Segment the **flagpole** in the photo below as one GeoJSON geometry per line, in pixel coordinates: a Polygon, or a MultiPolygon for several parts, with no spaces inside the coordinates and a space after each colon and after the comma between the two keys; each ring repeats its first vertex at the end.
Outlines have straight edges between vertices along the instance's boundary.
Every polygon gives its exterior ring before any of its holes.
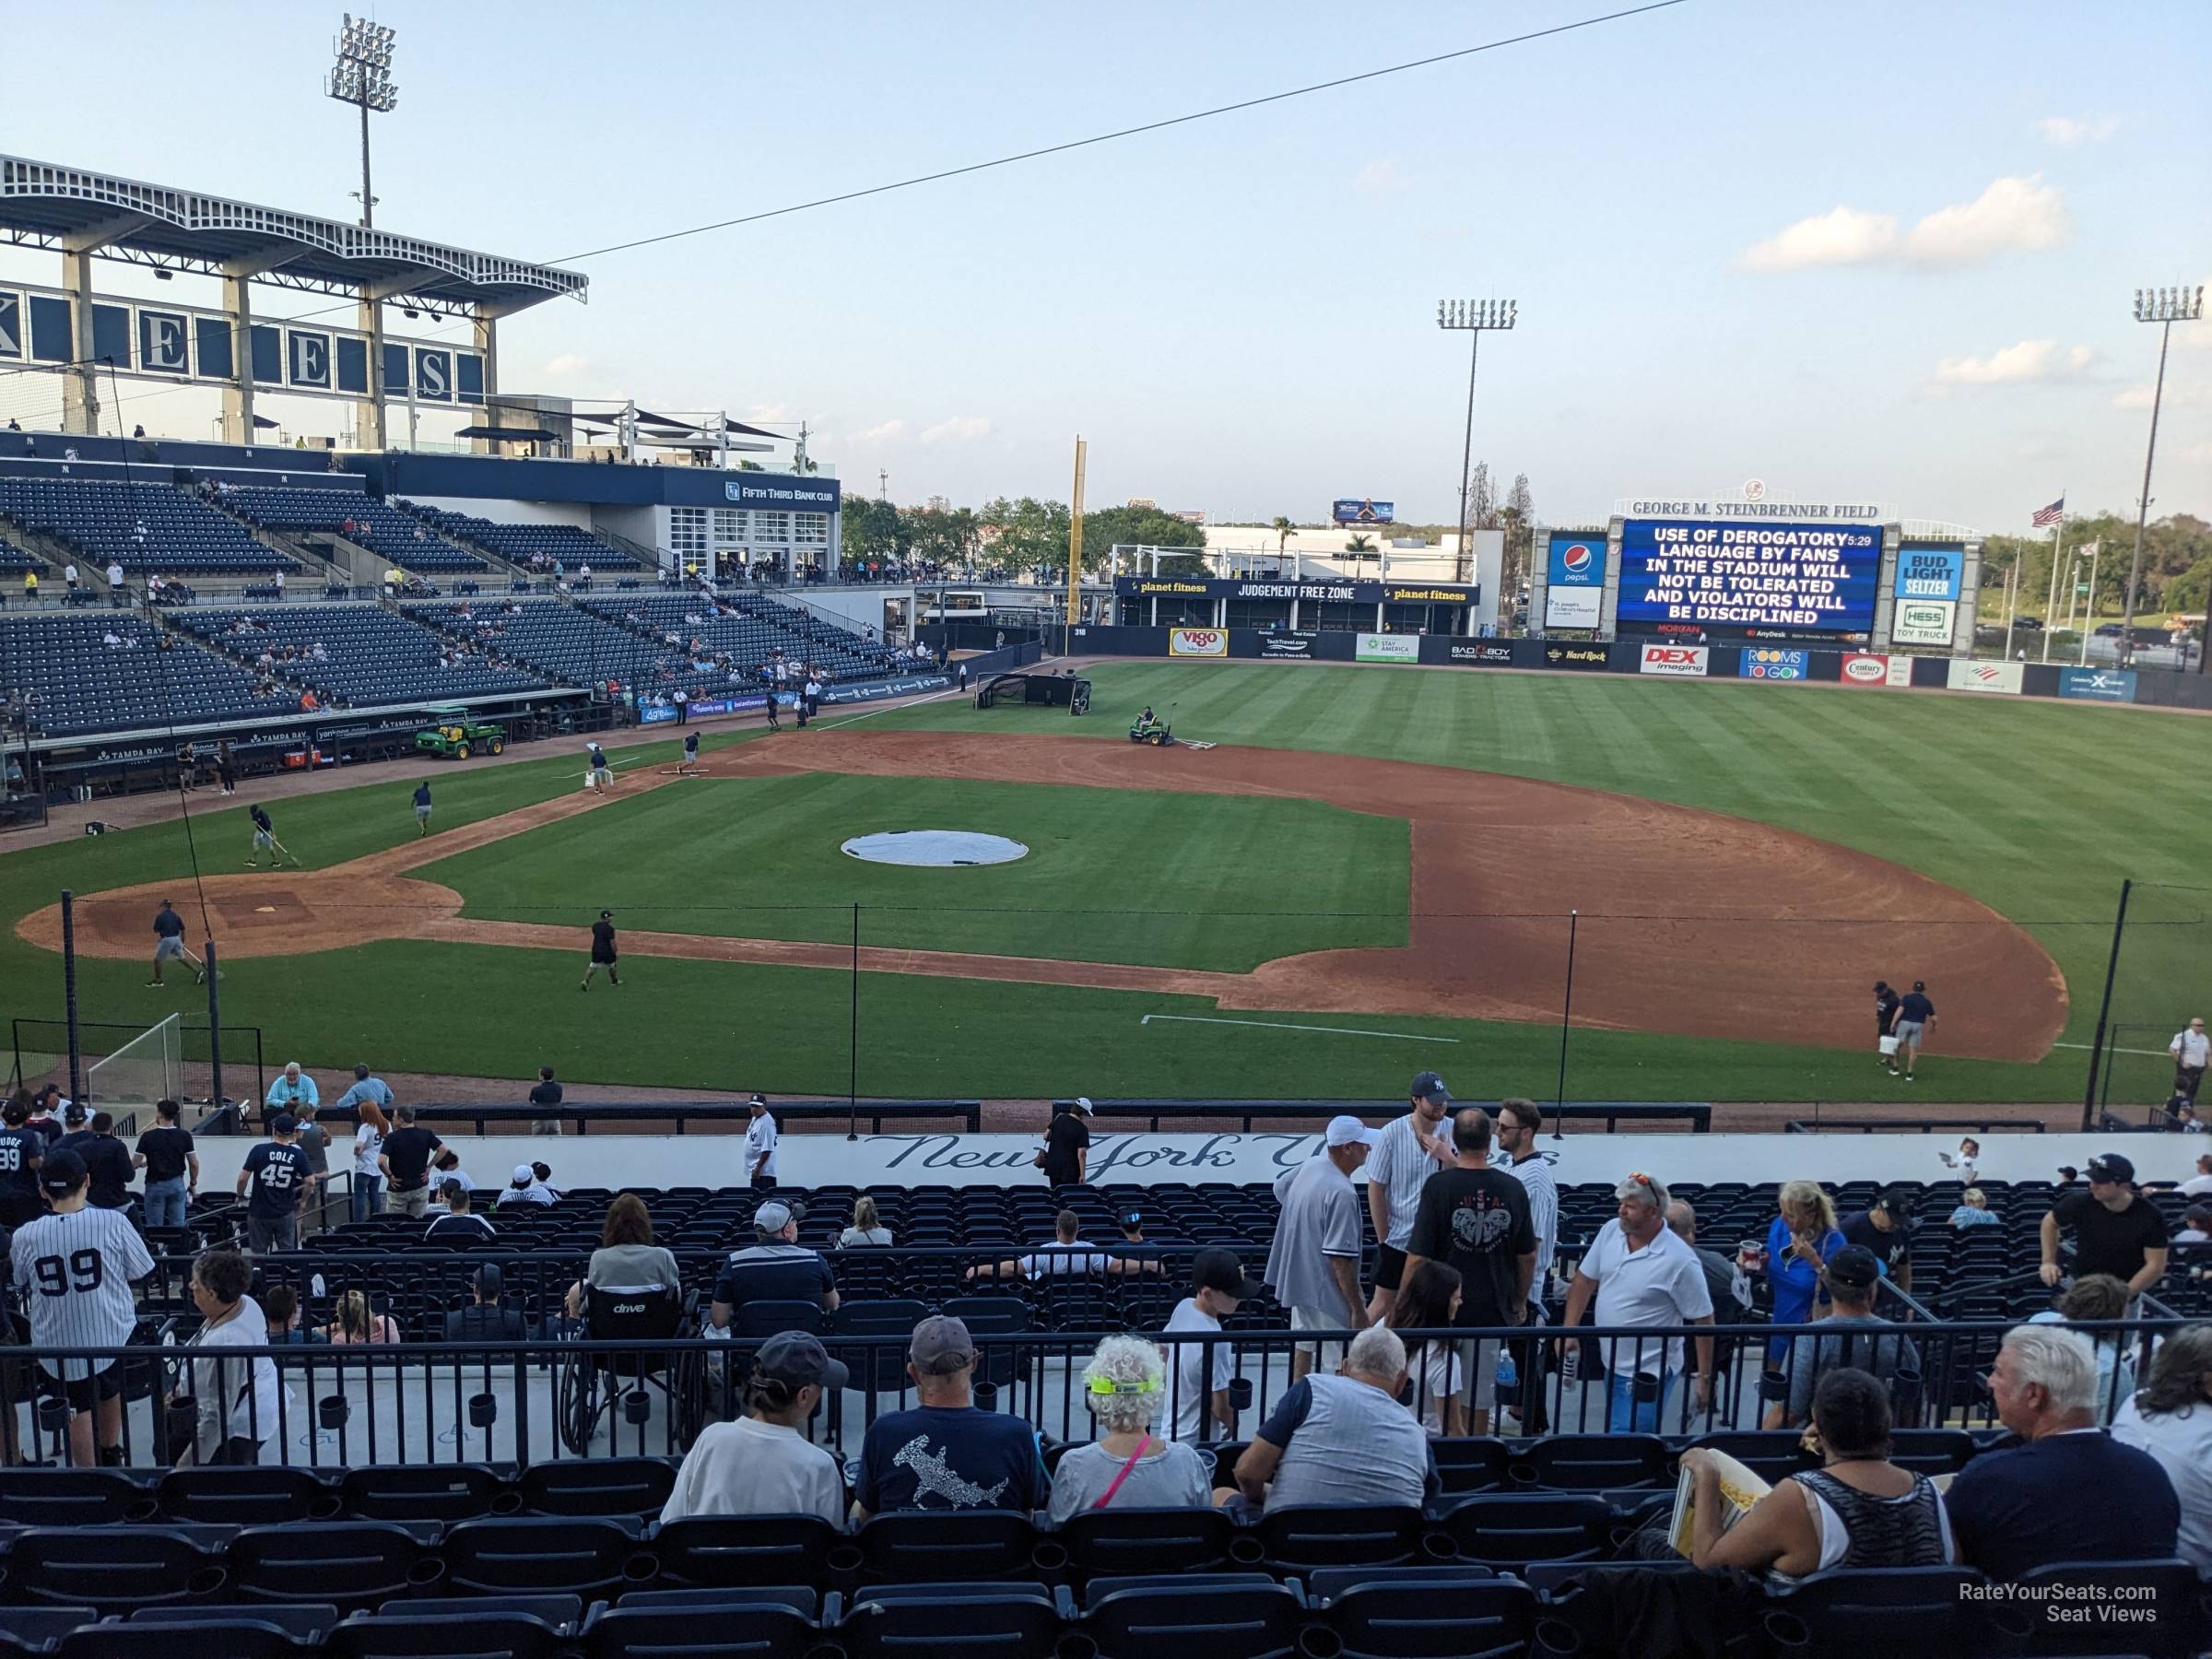
{"type": "Polygon", "coordinates": [[[2006,618],[2003,655],[2007,660],[2011,659],[2014,647],[2014,634],[2019,571],[2019,564],[2017,556],[2008,573],[2006,598],[2006,618]]]}
{"type": "MultiPolygon", "coordinates": [[[[2041,660],[2046,665],[2050,659],[2051,635],[2055,616],[2055,596],[2063,547],[2065,517],[2063,507],[2054,533],[2053,551],[2052,557],[2052,580],[2044,624],[2041,660]]],[[[2061,502],[2065,497],[2062,491],[2061,502]]]]}

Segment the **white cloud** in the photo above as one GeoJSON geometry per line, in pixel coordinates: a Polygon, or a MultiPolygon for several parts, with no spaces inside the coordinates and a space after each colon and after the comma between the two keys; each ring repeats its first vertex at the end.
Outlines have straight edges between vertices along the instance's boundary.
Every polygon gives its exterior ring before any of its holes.
{"type": "Polygon", "coordinates": [[[867,428],[851,435],[850,441],[861,444],[881,443],[894,441],[903,437],[906,431],[906,423],[902,418],[893,418],[872,427],[867,428]]]}
{"type": "Polygon", "coordinates": [[[546,363],[541,371],[542,377],[553,379],[569,379],[580,376],[589,370],[589,361],[584,357],[571,353],[564,353],[554,357],[546,363]]]}
{"type": "Polygon", "coordinates": [[[1874,263],[1891,256],[1897,245],[1897,221],[1893,215],[1865,213],[1840,205],[1826,214],[1803,219],[1747,251],[1740,261],[1747,269],[1773,272],[1796,270],[1819,266],[1874,263]]]}
{"type": "Polygon", "coordinates": [[[1957,387],[2017,383],[2076,378],[2088,371],[2095,354],[2088,346],[2076,346],[2061,352],[2056,340],[2024,340],[1981,357],[1966,356],[1942,358],[1925,389],[1932,394],[1940,394],[1957,387]]]}
{"type": "Polygon", "coordinates": [[[2041,251],[2064,242],[2071,225],[2062,191],[2041,183],[2041,174],[1995,180],[1973,203],[1945,207],[1921,219],[1905,241],[1904,254],[1909,263],[1947,267],[1970,265],[2007,252],[2041,251]]]}
{"type": "MultiPolygon", "coordinates": [[[[2212,382],[2192,382],[2179,377],[2170,370],[2163,391],[2161,407],[2166,411],[2202,405],[2212,405],[2212,382]]],[[[2148,410],[2153,405],[2157,383],[2147,381],[2129,387],[2113,395],[2110,405],[2117,410],[2148,410]]]]}
{"type": "Polygon", "coordinates": [[[1411,180],[1403,173],[1394,157],[1368,162],[1353,182],[1354,188],[1363,194],[1393,194],[1402,193],[1411,188],[1411,180]]]}
{"type": "Polygon", "coordinates": [[[779,403],[751,405],[746,418],[750,421],[778,423],[794,422],[801,418],[801,411],[790,406],[779,403]]]}
{"type": "Polygon", "coordinates": [[[988,418],[970,416],[956,416],[923,430],[919,436],[924,443],[963,442],[987,435],[993,424],[988,418]]]}
{"type": "Polygon", "coordinates": [[[1783,272],[1825,266],[1901,263],[1938,268],[1959,268],[2009,252],[2041,250],[2064,242],[2071,226],[2062,192],[2033,175],[1997,179],[1973,202],[1948,206],[1924,217],[1900,238],[1897,216],[1839,206],[1823,214],[1800,220],[1746,251],[1738,263],[1752,271],[1783,272]]]}
{"type": "Polygon", "coordinates": [[[2111,136],[2120,124],[2119,118],[2110,115],[2088,117],[2048,117],[2036,122],[2034,125],[2047,142],[2063,147],[2069,147],[2085,142],[2100,142],[2111,136]]]}

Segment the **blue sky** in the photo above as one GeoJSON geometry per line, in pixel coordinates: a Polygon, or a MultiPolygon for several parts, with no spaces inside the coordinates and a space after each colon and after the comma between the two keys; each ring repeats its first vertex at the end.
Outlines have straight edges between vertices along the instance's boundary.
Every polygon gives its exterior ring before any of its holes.
{"type": "MultiPolygon", "coordinates": [[[[1439,297],[1516,297],[1520,328],[1485,340],[1476,448],[1503,476],[1525,470],[1546,520],[1602,518],[1618,496],[1720,490],[1758,476],[1778,493],[1892,501],[1904,512],[2009,532],[2064,488],[2072,508],[2133,510],[2158,338],[2129,315],[2136,286],[2212,280],[2212,7],[2152,0],[2112,12],[2069,5],[1746,5],[1698,0],[1661,13],[1068,155],[589,262],[591,304],[549,303],[504,325],[504,385],[810,422],[849,482],[888,469],[895,500],[1067,493],[1073,436],[1088,437],[1092,503],[1145,496],[1226,518],[1320,517],[1337,494],[1394,499],[1408,519],[1455,513],[1465,346],[1433,324],[1439,297]]],[[[391,3],[401,107],[375,128],[380,223],[502,253],[545,259],[1453,49],[1602,11],[1601,5],[831,7],[627,7],[552,3],[526,8],[391,3]]],[[[346,217],[359,166],[351,113],[319,96],[337,7],[80,5],[14,12],[0,71],[0,149],[346,217]],[[60,67],[88,56],[126,73],[95,86],[60,67]]],[[[2175,333],[2153,510],[2212,513],[2212,322],[2175,333]]],[[[149,428],[203,435],[208,410],[178,393],[141,406],[149,428]]],[[[55,281],[57,259],[9,253],[0,275],[55,281]]],[[[336,429],[335,406],[292,406],[305,430],[336,429]]]]}

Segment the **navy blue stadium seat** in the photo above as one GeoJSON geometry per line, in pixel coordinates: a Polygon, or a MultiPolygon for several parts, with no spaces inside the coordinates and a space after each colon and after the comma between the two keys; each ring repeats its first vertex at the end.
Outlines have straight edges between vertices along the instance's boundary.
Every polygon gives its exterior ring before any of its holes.
{"type": "Polygon", "coordinates": [[[502,1483],[493,1471],[480,1464],[441,1464],[424,1465],[382,1465],[347,1470],[339,1480],[338,1494],[344,1513],[358,1519],[399,1522],[458,1522],[491,1514],[502,1495],[502,1483]]]}
{"type": "Polygon", "coordinates": [[[1594,1559],[1609,1547],[1616,1519],[1613,1510],[1601,1500],[1584,1495],[1478,1495],[1453,1504],[1438,1517],[1441,1530],[1451,1536],[1463,1559],[1494,1565],[1594,1559]]]}
{"type": "Polygon", "coordinates": [[[559,1659],[566,1648],[562,1637],[541,1619],[518,1611],[476,1613],[458,1607],[429,1613],[400,1615],[358,1615],[332,1629],[320,1652],[333,1659],[559,1659]]]}
{"type": "Polygon", "coordinates": [[[102,1617],[99,1609],[87,1606],[0,1606],[0,1654],[30,1653],[45,1651],[50,1644],[81,1625],[93,1624],[102,1617]]]}
{"type": "Polygon", "coordinates": [[[247,1608],[222,1604],[208,1604],[145,1610],[131,1614],[127,1622],[134,1626],[153,1625],[166,1627],[184,1637],[187,1627],[219,1626],[229,1620],[245,1618],[274,1627],[302,1642],[315,1642],[342,1618],[341,1610],[332,1603],[325,1601],[277,1605],[263,1603],[247,1608]]]}
{"type": "Polygon", "coordinates": [[[1418,1577],[1373,1581],[1339,1591],[1323,1612],[1327,1625],[1342,1641],[1345,1651],[1366,1659],[1472,1659],[1478,1655],[1523,1654],[1535,1633],[1539,1598],[1528,1585],[1510,1579],[1486,1578],[1418,1577]]]}
{"type": "Polygon", "coordinates": [[[559,1591],[587,1596],[609,1594],[650,1580],[650,1558],[641,1556],[632,1536],[613,1521],[568,1518],[496,1517],[465,1522],[447,1531],[441,1552],[450,1587],[467,1594],[506,1594],[559,1591]]]}
{"type": "Polygon", "coordinates": [[[910,1512],[875,1515],[853,1537],[861,1558],[858,1575],[865,1582],[925,1583],[991,1579],[1026,1579],[1032,1576],[1039,1537],[1029,1517],[1006,1511],[910,1512]]]}
{"type": "Polygon", "coordinates": [[[181,1653],[219,1653],[226,1659],[292,1659],[310,1651],[310,1646],[276,1623],[254,1618],[251,1611],[231,1608],[222,1619],[201,1622],[132,1622],[82,1628],[62,1638],[52,1650],[58,1659],[176,1659],[181,1653]]]}
{"type": "Polygon", "coordinates": [[[211,1599],[224,1590],[229,1577],[218,1558],[180,1531],[159,1526],[119,1525],[103,1527],[39,1527],[18,1532],[8,1542],[8,1590],[19,1601],[33,1604],[91,1605],[108,1612],[128,1613],[143,1608],[211,1599]]]}
{"type": "Polygon", "coordinates": [[[2026,1652],[2033,1656],[2105,1654],[2120,1649],[2159,1659],[2184,1659],[2199,1652],[2206,1636],[2203,1621],[2205,1588],[2193,1567],[2176,1559],[2146,1559],[2134,1561],[2060,1563],[2031,1571],[2018,1580],[2023,1606],[2040,1611],[2051,1605],[2041,1598],[2045,1592],[2063,1588],[2073,1599],[2068,1605],[2089,1609],[2089,1621],[2077,1624],[2037,1617],[2026,1652]],[[2128,1611],[2126,1621],[2098,1616],[2099,1606],[2128,1611]]]}
{"type": "Polygon", "coordinates": [[[950,1653],[1005,1656],[1008,1659],[1050,1653],[1074,1615],[1073,1605],[1040,1585],[1017,1583],[965,1583],[880,1585],[856,1591],[833,1635],[851,1659],[895,1659],[899,1656],[950,1653]]]}
{"type": "Polygon", "coordinates": [[[1304,1599],[1298,1590],[1258,1574],[1145,1581],[1095,1580],[1086,1594],[1083,1629],[1096,1642],[1100,1659],[1265,1659],[1290,1652],[1307,1618],[1304,1599]]]}
{"type": "Polygon", "coordinates": [[[1055,1535],[1067,1555],[1069,1571],[1077,1576],[1218,1571],[1229,1566],[1234,1528],[1224,1512],[1211,1508],[1108,1508],[1078,1511],[1055,1535]]]}
{"type": "Polygon", "coordinates": [[[1428,1524],[1418,1508],[1389,1506],[1292,1505],[1265,1512],[1253,1531],[1270,1570],[1293,1573],[1312,1566],[1394,1565],[1421,1559],[1428,1524]]]}
{"type": "Polygon", "coordinates": [[[1508,1484],[1512,1453],[1503,1441],[1489,1436],[1433,1439],[1430,1442],[1444,1495],[1453,1496],[1502,1488],[1508,1484]]]}
{"type": "Polygon", "coordinates": [[[1868,1654],[1896,1653],[1963,1653],[1989,1652],[1994,1638],[1982,1604],[1966,1599],[1966,1589],[1986,1583],[1977,1571],[1955,1566],[1903,1569],[1842,1570],[1812,1575],[1790,1590],[1772,1595],[1761,1621],[1768,1651],[1782,1649],[1806,1659],[1865,1659],[1868,1654]]]}
{"type": "Polygon", "coordinates": [[[514,1487],[524,1512],[535,1515],[657,1517],[674,1489],[675,1466],[662,1458],[611,1456],[535,1463],[523,1471],[514,1487]]]}
{"type": "Polygon", "coordinates": [[[661,1526],[653,1536],[652,1548],[660,1564],[659,1584],[668,1587],[710,1589],[810,1583],[819,1575],[830,1551],[838,1546],[841,1534],[818,1516],[782,1515],[690,1516],[661,1526]]]}
{"type": "Polygon", "coordinates": [[[335,1602],[347,1611],[364,1610],[440,1579],[442,1571],[412,1533],[397,1524],[380,1522],[327,1522],[248,1528],[237,1535],[227,1554],[233,1596],[246,1602],[335,1602]]]}
{"type": "Polygon", "coordinates": [[[1653,1434],[1563,1433],[1529,1441],[1515,1454],[1510,1471],[1512,1481],[1552,1490],[1599,1491],[1657,1486],[1667,1481],[1670,1458],[1665,1443],[1653,1434]]]}
{"type": "Polygon", "coordinates": [[[0,1523],[23,1526],[59,1526],[109,1524],[131,1519],[152,1520],[157,1511],[151,1495],[146,1488],[120,1471],[74,1468],[0,1468],[0,1523]]]}
{"type": "Polygon", "coordinates": [[[835,1651],[822,1648],[813,1593],[766,1590],[755,1595],[735,1591],[671,1596],[660,1592],[632,1593],[612,1608],[597,1608],[583,1628],[580,1647],[586,1659],[630,1659],[634,1656],[685,1655],[691,1659],[805,1659],[807,1654],[835,1651]]]}
{"type": "Polygon", "coordinates": [[[189,1467],[166,1472],[154,1488],[163,1515],[174,1520],[240,1525],[267,1524],[335,1516],[341,1505],[335,1493],[310,1471],[282,1465],[189,1467]]]}

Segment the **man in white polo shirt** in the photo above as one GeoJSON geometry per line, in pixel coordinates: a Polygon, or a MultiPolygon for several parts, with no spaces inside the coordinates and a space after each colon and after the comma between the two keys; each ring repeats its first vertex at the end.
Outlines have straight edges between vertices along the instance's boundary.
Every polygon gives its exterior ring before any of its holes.
{"type": "MultiPolygon", "coordinates": [[[[1714,1313],[1701,1266],[1692,1248],[1666,1228],[1667,1190],[1649,1176],[1636,1172],[1617,1186],[1618,1217],[1604,1226],[1575,1271],[1567,1300],[1563,1324],[1571,1331],[1595,1298],[1594,1324],[1601,1329],[1712,1325],[1714,1313]]],[[[1660,1432],[1671,1385],[1683,1366],[1683,1338],[1606,1337],[1608,1428],[1611,1432],[1660,1432]]],[[[1696,1408],[1701,1416],[1711,1410],[1713,1377],[1713,1344],[1710,1334],[1697,1336],[1696,1408]]],[[[1566,1375],[1571,1380],[1575,1349],[1569,1348],[1566,1375]]]]}
{"type": "Polygon", "coordinates": [[[748,1102],[749,1120],[746,1135],[747,1166],[750,1186],[756,1190],[771,1190],[777,1186],[778,1160],[777,1151],[778,1129],[763,1096],[756,1092],[748,1102]]]}
{"type": "MultiPolygon", "coordinates": [[[[1323,1151],[1274,1183],[1280,1208],[1277,1230],[1263,1277],[1289,1312],[1292,1330],[1359,1331],[1369,1324],[1359,1288],[1359,1267],[1364,1237],[1359,1195],[1350,1177],[1364,1163],[1374,1136],[1359,1118],[1347,1114],[1332,1119],[1324,1132],[1323,1151]]],[[[1297,1344],[1292,1354],[1292,1382],[1303,1378],[1320,1360],[1318,1341],[1297,1344]]]]}
{"type": "Polygon", "coordinates": [[[1385,1321],[1394,1308],[1406,1264],[1406,1248],[1419,1205],[1421,1192],[1430,1176],[1455,1163],[1449,1110],[1453,1099],[1438,1073],[1424,1070],[1412,1080],[1409,1112],[1377,1134],[1366,1162],[1367,1201],[1378,1244],[1374,1290],[1367,1310],[1371,1322],[1385,1321]]]}
{"type": "Polygon", "coordinates": [[[2207,1036],[2205,1018],[2195,1016],[2173,1039],[2168,1047],[2175,1064],[2175,1092],[2186,1096],[2193,1104],[2196,1101],[2208,1063],[2212,1058],[2212,1037],[2207,1036]]]}

